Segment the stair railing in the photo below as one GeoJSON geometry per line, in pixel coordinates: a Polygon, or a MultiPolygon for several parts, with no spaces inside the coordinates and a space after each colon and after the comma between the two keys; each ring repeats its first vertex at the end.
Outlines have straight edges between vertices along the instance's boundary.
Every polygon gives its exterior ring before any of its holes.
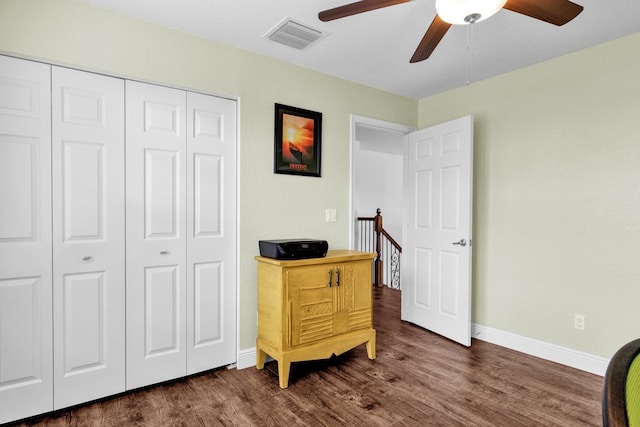
{"type": "Polygon", "coordinates": [[[395,241],[383,227],[383,219],[381,211],[378,207],[375,217],[357,217],[358,231],[358,237],[356,245],[358,250],[372,252],[376,252],[377,256],[374,262],[373,273],[375,286],[386,286],[391,288],[400,289],[400,257],[402,250],[401,246],[395,241]]]}

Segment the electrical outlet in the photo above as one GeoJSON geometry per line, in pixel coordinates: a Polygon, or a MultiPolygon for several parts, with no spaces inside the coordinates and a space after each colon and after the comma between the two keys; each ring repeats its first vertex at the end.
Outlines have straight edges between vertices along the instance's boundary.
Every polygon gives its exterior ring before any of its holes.
{"type": "Polygon", "coordinates": [[[578,330],[585,330],[585,322],[586,320],[585,315],[576,313],[574,315],[574,328],[578,330]]]}

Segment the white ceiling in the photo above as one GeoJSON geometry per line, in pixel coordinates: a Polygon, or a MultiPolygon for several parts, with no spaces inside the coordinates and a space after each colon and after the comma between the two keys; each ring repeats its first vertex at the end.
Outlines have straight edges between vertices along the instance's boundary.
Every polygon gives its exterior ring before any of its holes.
{"type": "MultiPolygon", "coordinates": [[[[586,8],[578,17],[564,26],[559,27],[505,10],[486,20],[470,26],[453,26],[428,60],[411,65],[408,61],[435,15],[434,0],[417,0],[325,23],[316,18],[319,11],[353,2],[346,0],[82,0],[88,3],[179,30],[387,91],[418,99],[478,81],[594,45],[640,31],[640,0],[572,0],[586,8]],[[264,36],[287,17],[330,35],[303,51],[269,41],[264,36]]],[[[628,52],[637,56],[640,52],[628,52]]]]}

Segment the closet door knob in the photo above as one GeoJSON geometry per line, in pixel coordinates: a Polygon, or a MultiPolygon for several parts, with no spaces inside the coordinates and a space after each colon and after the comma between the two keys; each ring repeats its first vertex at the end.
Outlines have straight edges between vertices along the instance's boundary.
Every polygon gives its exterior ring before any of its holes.
{"type": "Polygon", "coordinates": [[[160,254],[163,255],[168,255],[169,253],[169,251],[161,251],[160,254]]]}
{"type": "Polygon", "coordinates": [[[82,261],[89,261],[93,260],[93,257],[91,256],[84,256],[82,259],[82,261]]]}

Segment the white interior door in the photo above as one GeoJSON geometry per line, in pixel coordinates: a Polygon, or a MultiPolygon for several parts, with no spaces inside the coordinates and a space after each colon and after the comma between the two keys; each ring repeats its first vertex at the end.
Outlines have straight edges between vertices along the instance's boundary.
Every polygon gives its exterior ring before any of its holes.
{"type": "Polygon", "coordinates": [[[0,423],[25,417],[53,409],[52,340],[52,255],[51,220],[51,113],[50,66],[38,63],[0,56],[0,423]]]}
{"type": "Polygon", "coordinates": [[[186,92],[143,83],[126,81],[126,108],[127,112],[126,135],[126,177],[127,221],[126,240],[127,260],[126,264],[127,362],[127,390],[186,375],[186,222],[185,218],[186,170],[186,92]]]}
{"type": "Polygon", "coordinates": [[[125,280],[124,231],[124,80],[58,67],[52,67],[52,152],[54,294],[54,410],[125,391],[125,280]]]}
{"type": "Polygon", "coordinates": [[[236,362],[236,267],[236,102],[230,100],[194,93],[187,93],[187,300],[187,375],[236,362]]]}
{"type": "Polygon", "coordinates": [[[471,260],[473,119],[470,115],[462,118],[409,134],[405,154],[405,176],[406,248],[403,254],[402,289],[402,318],[467,346],[471,345],[471,260]]]}

